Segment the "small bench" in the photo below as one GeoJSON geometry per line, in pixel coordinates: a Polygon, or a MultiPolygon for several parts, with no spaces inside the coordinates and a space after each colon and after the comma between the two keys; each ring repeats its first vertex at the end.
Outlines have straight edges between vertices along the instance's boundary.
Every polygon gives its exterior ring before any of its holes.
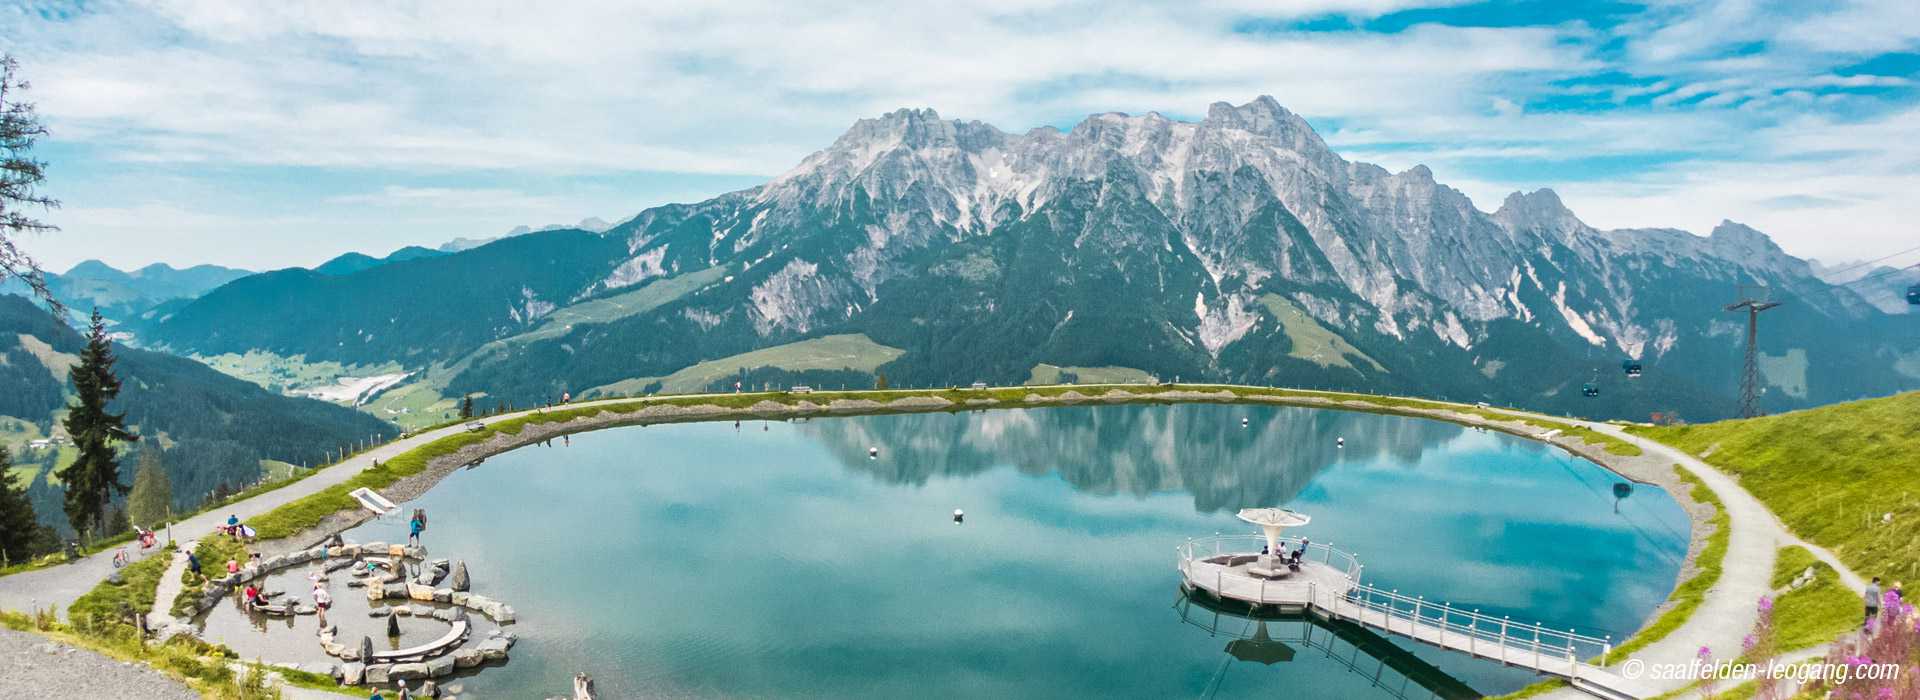
{"type": "Polygon", "coordinates": [[[1250,575],[1263,578],[1274,579],[1289,577],[1294,571],[1289,564],[1289,559],[1285,557],[1263,555],[1256,561],[1249,564],[1245,570],[1250,575]]]}
{"type": "Polygon", "coordinates": [[[1221,555],[1209,558],[1203,560],[1204,563],[1215,564],[1230,567],[1254,562],[1260,555],[1246,554],[1231,554],[1227,555],[1221,555]]]}
{"type": "Polygon", "coordinates": [[[432,642],[399,650],[383,651],[374,652],[372,660],[382,662],[396,662],[419,658],[434,656],[462,642],[470,631],[469,621],[459,620],[452,623],[452,627],[446,635],[432,642]]]}

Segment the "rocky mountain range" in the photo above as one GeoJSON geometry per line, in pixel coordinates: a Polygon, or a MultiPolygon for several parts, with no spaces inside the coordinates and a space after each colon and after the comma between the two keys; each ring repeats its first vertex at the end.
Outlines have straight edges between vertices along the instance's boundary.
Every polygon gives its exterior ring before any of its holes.
{"type": "Polygon", "coordinates": [[[698,362],[825,335],[857,333],[906,352],[880,369],[897,383],[1018,382],[1039,366],[1128,368],[1156,376],[1396,392],[1498,402],[1575,413],[1645,418],[1653,410],[1711,419],[1733,412],[1745,320],[1724,310],[1742,284],[1766,285],[1783,306],[1763,316],[1764,405],[1774,410],[1920,387],[1920,348],[1909,325],[1849,289],[1829,284],[1758,231],[1728,220],[1704,237],[1673,229],[1597,230],[1583,223],[1549,190],[1513,194],[1489,214],[1421,166],[1398,172],[1341,158],[1297,115],[1264,96],[1244,105],[1214,104],[1199,122],[1120,114],[1095,114],[1073,128],[1008,133],[979,121],[945,120],[931,110],[903,110],[858,122],[834,143],[763,186],[644,211],[607,231],[530,233],[451,255],[398,263],[303,286],[229,285],[145,328],[148,339],[178,350],[218,352],[260,347],[346,361],[399,360],[435,370],[443,389],[528,400],[665,375],[698,362]],[[462,301],[385,299],[371,289],[403,275],[473,281],[443,290],[462,301]],[[298,329],[278,320],[289,309],[325,309],[298,329]],[[1629,381],[1620,370],[1626,360],[1642,362],[1647,377],[1629,381]],[[530,260],[551,262],[520,283],[530,260]]]}

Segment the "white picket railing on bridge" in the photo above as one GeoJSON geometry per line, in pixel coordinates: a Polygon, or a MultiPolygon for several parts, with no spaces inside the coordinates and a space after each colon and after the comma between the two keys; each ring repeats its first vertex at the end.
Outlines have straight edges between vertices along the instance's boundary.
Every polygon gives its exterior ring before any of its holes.
{"type": "MultiPolygon", "coordinates": [[[[1183,582],[1219,597],[1259,605],[1299,608],[1440,647],[1568,678],[1602,670],[1581,660],[1603,659],[1612,649],[1610,636],[1594,636],[1483,613],[1360,583],[1364,567],[1356,557],[1327,543],[1307,543],[1301,572],[1283,579],[1271,580],[1246,573],[1243,564],[1266,544],[1263,537],[1256,535],[1224,535],[1190,540],[1177,547],[1183,582]]],[[[1306,540],[1291,536],[1280,541],[1281,552],[1298,549],[1306,540]]]]}

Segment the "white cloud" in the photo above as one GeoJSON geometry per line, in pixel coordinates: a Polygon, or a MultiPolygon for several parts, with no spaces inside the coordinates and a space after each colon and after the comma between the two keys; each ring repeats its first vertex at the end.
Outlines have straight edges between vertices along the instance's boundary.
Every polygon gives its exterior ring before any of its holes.
{"type": "Polygon", "coordinates": [[[1569,206],[1589,222],[1602,227],[1679,227],[1703,233],[1722,219],[1734,219],[1768,232],[1797,255],[1831,260],[1859,258],[1887,248],[1902,248],[1919,238],[1910,223],[1920,219],[1920,202],[1911,195],[1920,189],[1920,153],[1887,145],[1920,143],[1920,108],[1911,108],[1863,123],[1842,125],[1820,117],[1804,118],[1753,134],[1756,150],[1751,158],[1662,169],[1640,182],[1582,184],[1565,188],[1562,193],[1569,206]]]}
{"type": "Polygon", "coordinates": [[[496,188],[412,187],[391,185],[377,191],[335,196],[327,199],[332,203],[392,207],[427,207],[439,209],[488,210],[506,212],[516,212],[530,210],[553,209],[558,203],[555,198],[529,195],[515,190],[496,188]]]}
{"type": "MultiPolygon", "coordinates": [[[[59,141],[86,145],[91,158],[179,167],[239,165],[428,175],[488,170],[543,178],[649,172],[773,175],[829,142],[853,120],[906,105],[1017,130],[1110,110],[1199,115],[1210,102],[1268,94],[1329,128],[1328,139],[1349,154],[1400,170],[1424,162],[1488,207],[1503,189],[1562,188],[1597,223],[1674,216],[1667,226],[1743,218],[1780,235],[1791,251],[1814,250],[1835,237],[1807,233],[1819,207],[1769,209],[1781,202],[1845,201],[1849,222],[1889,222],[1901,209],[1876,195],[1904,177],[1880,162],[1788,160],[1788,126],[1806,114],[1832,132],[1871,132],[1835,115],[1850,105],[1844,92],[1908,87],[1907,79],[1835,74],[1851,54],[1914,45],[1920,25],[1912,2],[1851,2],[1829,8],[1761,5],[1735,0],[1662,4],[1622,26],[1600,30],[1580,21],[1545,27],[1479,28],[1421,24],[1396,32],[1234,33],[1245,18],[1374,17],[1410,7],[1455,4],[1454,0],[1207,1],[1176,6],[1132,0],[995,0],[985,3],[774,2],[692,3],[304,0],[270,3],[152,0],[93,8],[58,22],[21,10],[0,17],[59,141]],[[1527,181],[1490,172],[1489,162],[1542,163],[1676,153],[1697,159],[1677,169],[1651,168],[1599,184],[1571,169],[1566,182],[1527,181]],[[1612,113],[1532,109],[1535,100],[1569,94],[1632,107],[1612,113]],[[1627,84],[1564,86],[1557,80],[1605,72],[1633,76],[1627,84]],[[1863,188],[1859,197],[1828,196],[1845,187],[1863,188]],[[1624,41],[1623,55],[1596,49],[1624,41]]],[[[440,221],[462,209],[463,235],[608,211],[553,213],[570,202],[511,190],[371,186],[318,199],[323,208],[375,207],[409,223],[440,221]]],[[[147,202],[69,202],[88,211],[131,210],[147,202]]],[[[1881,141],[1889,159],[1920,149],[1914,142],[1881,141]]],[[[199,211],[219,203],[172,201],[174,211],[199,211]]],[[[225,226],[188,217],[181,232],[225,226]]],[[[247,217],[229,207],[220,211],[238,227],[247,217]]]]}

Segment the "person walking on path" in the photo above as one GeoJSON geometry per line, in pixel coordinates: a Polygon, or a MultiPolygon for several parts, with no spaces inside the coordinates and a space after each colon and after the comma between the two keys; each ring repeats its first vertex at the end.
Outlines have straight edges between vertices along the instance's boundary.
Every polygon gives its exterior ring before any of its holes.
{"type": "Polygon", "coordinates": [[[312,591],[312,595],[316,610],[318,627],[322,635],[328,627],[327,615],[332,603],[330,594],[322,583],[315,582],[312,591]]]}
{"type": "Polygon", "coordinates": [[[189,572],[195,577],[201,576],[201,563],[197,556],[197,553],[189,551],[187,555],[187,564],[189,572]]]}
{"type": "Polygon", "coordinates": [[[1880,585],[1880,578],[1874,577],[1866,587],[1863,594],[1865,607],[1863,627],[1870,627],[1879,612],[1882,593],[1880,585]]]}

